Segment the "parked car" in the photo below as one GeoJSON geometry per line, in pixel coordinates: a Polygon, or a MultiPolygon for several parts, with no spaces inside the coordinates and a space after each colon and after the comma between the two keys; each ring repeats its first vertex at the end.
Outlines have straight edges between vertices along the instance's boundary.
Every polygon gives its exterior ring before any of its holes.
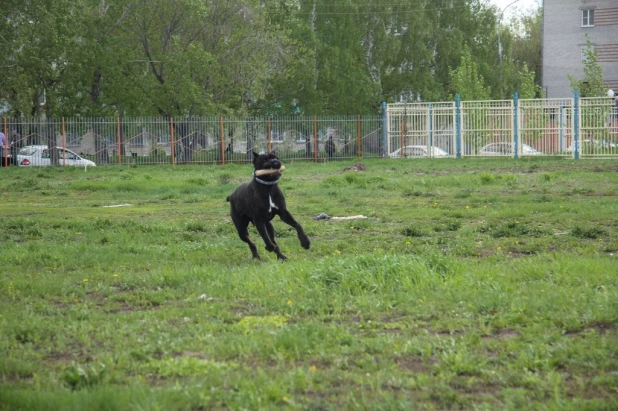
{"type": "MultiPolygon", "coordinates": [[[[448,153],[444,150],[438,147],[432,146],[430,152],[427,146],[419,145],[413,145],[409,146],[404,147],[403,157],[418,158],[436,157],[437,158],[444,157],[448,157],[448,153]]],[[[402,158],[401,149],[398,149],[388,155],[391,158],[402,158]]]]}
{"type": "MultiPolygon", "coordinates": [[[[19,166],[51,166],[51,150],[45,145],[33,145],[24,147],[17,153],[17,161],[19,166]]],[[[61,165],[71,166],[92,167],[97,165],[93,161],[83,158],[70,150],[60,147],[56,147],[58,158],[58,164],[61,165]]]]}
{"type": "MultiPolygon", "coordinates": [[[[512,155],[514,151],[512,142],[500,142],[498,143],[492,143],[488,144],[480,149],[477,155],[486,156],[512,155]]],[[[528,156],[529,155],[542,155],[543,153],[537,150],[531,146],[526,144],[520,144],[519,147],[520,151],[519,154],[528,156]]]]}
{"type": "MultiPolygon", "coordinates": [[[[618,143],[613,141],[590,139],[584,139],[579,141],[580,151],[584,151],[588,153],[605,150],[618,148],[618,143]]],[[[574,148],[574,141],[572,141],[569,147],[564,150],[568,152],[573,152],[574,148]]]]}

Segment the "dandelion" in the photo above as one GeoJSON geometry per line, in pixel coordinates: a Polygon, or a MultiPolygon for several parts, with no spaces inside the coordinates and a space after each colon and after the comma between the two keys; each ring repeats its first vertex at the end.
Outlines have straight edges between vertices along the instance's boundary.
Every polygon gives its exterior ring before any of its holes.
{"type": "Polygon", "coordinates": [[[341,254],[342,253],[338,250],[335,250],[336,255],[337,254],[341,254]]]}
{"type": "Polygon", "coordinates": [[[410,245],[412,243],[410,241],[406,241],[406,245],[410,245]]]}
{"type": "Polygon", "coordinates": [[[80,232],[75,233],[78,235],[82,235],[82,233],[80,232]]]}
{"type": "Polygon", "coordinates": [[[353,230],[356,228],[353,226],[351,226],[350,229],[353,230]]]}
{"type": "Polygon", "coordinates": [[[499,252],[503,249],[501,247],[497,247],[497,251],[499,252]]]}
{"type": "Polygon", "coordinates": [[[470,206],[468,205],[466,205],[465,209],[470,209],[470,206]]]}
{"type": "Polygon", "coordinates": [[[84,279],[83,281],[84,283],[88,283],[89,281],[89,279],[84,279]]]}
{"type": "Polygon", "coordinates": [[[317,367],[315,365],[311,365],[310,370],[312,371],[310,372],[315,372],[317,371],[317,367]]]}
{"type": "Polygon", "coordinates": [[[115,278],[119,277],[118,276],[118,273],[114,273],[113,276],[115,278]]]}
{"type": "Polygon", "coordinates": [[[287,305],[291,305],[292,303],[291,299],[290,301],[289,299],[287,302],[287,305]]]}

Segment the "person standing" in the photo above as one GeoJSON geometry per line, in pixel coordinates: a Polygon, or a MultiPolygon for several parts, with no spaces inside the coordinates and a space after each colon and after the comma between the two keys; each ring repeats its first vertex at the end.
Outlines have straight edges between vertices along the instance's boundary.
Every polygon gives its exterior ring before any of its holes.
{"type": "Polygon", "coordinates": [[[333,158],[332,157],[336,150],[336,147],[332,136],[329,136],[329,137],[326,143],[325,144],[325,150],[327,153],[329,161],[333,158]]]}
{"type": "Polygon", "coordinates": [[[0,161],[3,167],[9,165],[6,163],[8,159],[5,159],[5,146],[7,142],[7,140],[4,133],[0,130],[0,161]]]}
{"type": "Polygon", "coordinates": [[[18,152],[21,147],[21,136],[17,129],[18,128],[13,128],[11,133],[10,146],[11,162],[12,164],[17,165],[17,154],[18,152]]]}

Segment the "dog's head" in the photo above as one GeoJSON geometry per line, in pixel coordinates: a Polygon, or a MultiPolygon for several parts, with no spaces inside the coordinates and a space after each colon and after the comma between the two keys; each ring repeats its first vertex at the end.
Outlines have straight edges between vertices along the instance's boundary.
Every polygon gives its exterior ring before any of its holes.
{"type": "Polygon", "coordinates": [[[280,160],[276,156],[275,151],[272,152],[259,154],[253,151],[254,174],[264,181],[269,182],[276,182],[280,177],[284,168],[280,160]],[[259,173],[260,170],[272,170],[272,172],[266,173],[259,173]]]}

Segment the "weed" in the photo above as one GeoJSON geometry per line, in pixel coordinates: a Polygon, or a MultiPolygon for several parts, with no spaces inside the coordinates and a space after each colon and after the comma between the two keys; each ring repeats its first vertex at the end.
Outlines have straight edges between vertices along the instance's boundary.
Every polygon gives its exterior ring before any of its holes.
{"type": "Polygon", "coordinates": [[[230,184],[232,181],[233,177],[231,173],[226,172],[222,172],[217,175],[217,180],[219,184],[230,184]]]}
{"type": "Polygon", "coordinates": [[[423,230],[418,227],[414,226],[410,226],[405,228],[401,230],[401,234],[406,237],[422,237],[426,235],[426,234],[423,230]]]}
{"type": "Polygon", "coordinates": [[[495,181],[496,177],[494,175],[485,173],[483,173],[479,175],[480,182],[484,185],[491,184],[495,181]]]}
{"type": "Polygon", "coordinates": [[[571,234],[575,237],[585,239],[596,239],[603,236],[607,236],[607,232],[603,228],[597,227],[588,227],[576,226],[572,229],[571,234]]]}

